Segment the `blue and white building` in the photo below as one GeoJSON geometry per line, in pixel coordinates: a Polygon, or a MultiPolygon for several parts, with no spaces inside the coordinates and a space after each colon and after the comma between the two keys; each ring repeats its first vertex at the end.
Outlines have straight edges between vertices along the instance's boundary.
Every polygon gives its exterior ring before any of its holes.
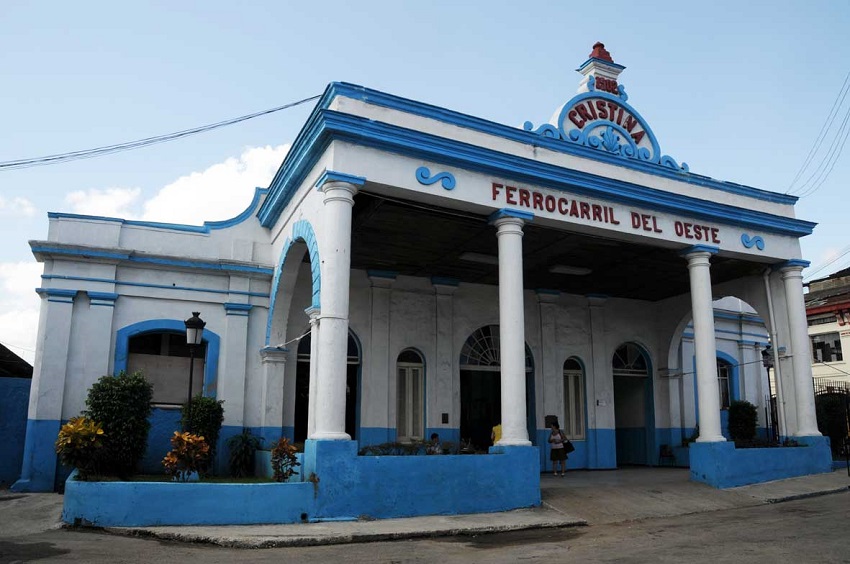
{"type": "Polygon", "coordinates": [[[686,164],[662,153],[652,129],[636,110],[618,77],[624,70],[599,43],[578,70],[582,77],[578,91],[547,121],[508,126],[347,83],[330,83],[268,188],[258,189],[252,206],[233,220],[189,227],[51,212],[48,239],[30,244],[44,267],[41,316],[25,457],[18,489],[51,490],[58,475],[53,443],[62,422],[81,412],[88,387],[101,375],[142,368],[154,383],[156,409],[147,465],[160,461],[178,417],[171,406],[184,402],[188,370],[183,321],[197,310],[207,323],[196,388],[225,402],[224,440],[246,427],[270,441],[282,435],[306,442],[303,475],[318,478],[316,516],[397,515],[505,509],[538,504],[540,472],[548,462],[546,415],[555,415],[576,446],[569,468],[608,469],[624,464],[658,465],[660,445],[678,445],[699,430],[688,456],[693,477],[720,487],[830,469],[816,421],[801,271],[805,266],[798,239],[811,233],[815,224],[794,217],[795,197],[693,174],[686,164]],[[809,446],[797,458],[768,462],[737,450],[724,437],[723,403],[740,397],[763,407],[768,390],[759,352],[768,341],[774,344],[785,435],[809,446]],[[469,439],[485,456],[416,457],[416,465],[386,457],[357,456],[362,446],[426,438],[433,432],[454,443],[469,439]],[[414,486],[421,504],[396,510],[374,505],[414,486]],[[489,447],[490,427],[501,422],[502,440],[489,447]]]}

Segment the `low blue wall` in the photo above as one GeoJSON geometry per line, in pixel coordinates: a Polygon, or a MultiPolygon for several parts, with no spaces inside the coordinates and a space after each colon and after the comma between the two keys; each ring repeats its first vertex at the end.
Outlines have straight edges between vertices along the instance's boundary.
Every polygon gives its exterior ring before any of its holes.
{"type": "Polygon", "coordinates": [[[94,526],[221,525],[288,523],[298,522],[312,514],[315,503],[313,483],[228,484],[196,482],[183,483],[171,482],[92,482],[76,481],[76,471],[66,482],[62,519],[67,523],[94,526]]]}
{"type": "Polygon", "coordinates": [[[832,461],[828,437],[799,437],[795,439],[803,446],[795,447],[785,447],[736,449],[733,442],[692,443],[689,450],[690,462],[690,474],[692,480],[706,483],[717,488],[727,488],[832,471],[832,461]]]}
{"type": "Polygon", "coordinates": [[[8,485],[20,478],[26,436],[28,407],[31,378],[0,378],[0,443],[0,485],[8,485]]]}
{"type": "Polygon", "coordinates": [[[538,452],[536,447],[493,447],[488,455],[388,456],[358,456],[356,441],[310,441],[303,456],[302,474],[307,481],[291,483],[245,484],[150,482],[81,482],[72,475],[66,483],[63,517],[64,522],[98,526],[208,525],[282,523],[355,519],[361,516],[380,518],[501,511],[540,505],[538,452]]]}

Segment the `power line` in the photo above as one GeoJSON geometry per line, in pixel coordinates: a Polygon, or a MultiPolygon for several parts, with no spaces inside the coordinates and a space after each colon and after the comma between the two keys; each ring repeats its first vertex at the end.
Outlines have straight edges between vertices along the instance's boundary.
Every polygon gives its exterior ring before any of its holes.
{"type": "Polygon", "coordinates": [[[846,246],[839,254],[839,255],[823,264],[809,271],[803,278],[811,278],[815,274],[823,270],[827,267],[833,264],[848,254],[850,254],[850,246],[846,246]]]}
{"type": "Polygon", "coordinates": [[[238,123],[300,105],[318,99],[321,95],[316,95],[301,100],[273,108],[210,124],[162,135],[126,142],[83,150],[31,158],[0,162],[0,171],[14,170],[39,166],[43,166],[96,157],[140,148],[170,141],[238,123]]]}

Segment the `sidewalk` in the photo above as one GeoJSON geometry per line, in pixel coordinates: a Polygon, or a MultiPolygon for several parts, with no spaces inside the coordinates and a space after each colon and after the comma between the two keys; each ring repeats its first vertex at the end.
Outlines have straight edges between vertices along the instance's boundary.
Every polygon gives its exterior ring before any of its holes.
{"type": "MultiPolygon", "coordinates": [[[[323,545],[443,536],[474,535],[518,530],[602,524],[744,507],[846,491],[850,488],[850,479],[844,469],[829,473],[723,490],[690,481],[688,470],[673,468],[636,468],[607,471],[575,471],[562,478],[546,474],[541,476],[542,507],[500,513],[468,515],[436,516],[366,521],[330,522],[283,525],[110,528],[109,533],[247,548],[323,545]]],[[[61,510],[62,496],[55,494],[14,494],[0,491],[0,538],[24,531],[38,532],[58,527],[61,510]]]]}

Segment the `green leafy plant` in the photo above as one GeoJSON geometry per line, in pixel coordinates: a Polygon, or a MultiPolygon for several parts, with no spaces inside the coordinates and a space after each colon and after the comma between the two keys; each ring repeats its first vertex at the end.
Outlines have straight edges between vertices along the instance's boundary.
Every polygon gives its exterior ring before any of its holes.
{"type": "Polygon", "coordinates": [[[87,408],[82,414],[89,419],[99,422],[103,430],[103,448],[98,450],[96,463],[100,472],[111,475],[126,477],[132,474],[146,451],[150,423],[148,419],[151,412],[152,386],[139,371],[129,375],[123,371],[116,376],[103,376],[90,387],[86,401],[87,408]]]}
{"type": "Polygon", "coordinates": [[[218,401],[213,398],[198,395],[191,399],[191,421],[188,420],[187,405],[182,406],[181,417],[182,428],[194,434],[203,436],[210,448],[210,460],[215,458],[216,447],[224,417],[223,400],[218,401]]]}
{"type": "Polygon", "coordinates": [[[162,461],[166,474],[183,482],[188,481],[191,476],[196,473],[200,474],[206,470],[210,460],[210,448],[204,437],[186,432],[175,432],[171,439],[172,450],[168,452],[162,461]]]}
{"type": "Polygon", "coordinates": [[[97,473],[98,462],[97,453],[103,448],[104,432],[102,428],[98,423],[81,416],[77,416],[61,427],[55,446],[56,452],[64,465],[77,468],[79,479],[85,480],[93,474],[97,473]]]}
{"type": "Polygon", "coordinates": [[[734,441],[752,441],[756,438],[757,424],[757,407],[748,401],[733,401],[730,405],[728,412],[729,417],[728,421],[730,437],[734,441]]]}
{"type": "Polygon", "coordinates": [[[227,445],[229,449],[229,470],[231,476],[236,477],[253,476],[255,469],[255,454],[261,445],[262,438],[254,436],[249,429],[245,428],[241,434],[234,436],[227,440],[227,445]]]}
{"type": "Polygon", "coordinates": [[[284,437],[276,442],[271,451],[271,463],[273,471],[273,479],[278,482],[284,482],[296,472],[295,468],[301,464],[297,460],[296,454],[297,450],[295,446],[290,443],[288,438],[284,437]]]}

